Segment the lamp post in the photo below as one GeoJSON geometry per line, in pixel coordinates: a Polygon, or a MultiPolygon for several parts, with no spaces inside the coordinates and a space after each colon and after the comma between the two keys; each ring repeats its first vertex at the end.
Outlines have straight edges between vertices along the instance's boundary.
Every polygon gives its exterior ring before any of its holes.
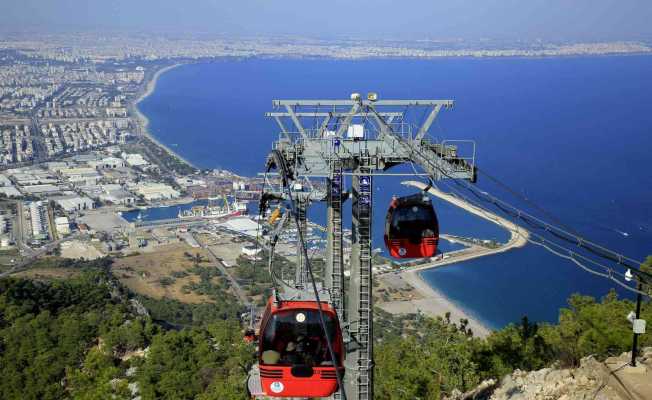
{"type": "MultiPolygon", "coordinates": [[[[635,315],[636,313],[636,320],[640,319],[640,314],[642,297],[641,293],[643,286],[640,276],[638,282],[638,286],[637,286],[639,293],[637,293],[637,301],[635,315]]],[[[636,361],[637,349],[638,339],[639,333],[633,333],[632,349],[632,353],[631,364],[634,368],[636,365],[636,361]]]]}
{"type": "MultiPolygon", "coordinates": [[[[637,274],[637,279],[638,283],[637,288],[638,291],[637,296],[636,308],[635,313],[635,317],[632,322],[634,325],[636,321],[640,319],[640,314],[642,298],[643,282],[642,278],[637,274]]],[[[636,362],[638,339],[638,333],[636,333],[636,329],[634,326],[634,330],[632,344],[632,352],[630,365],[633,367],[636,367],[636,362]]],[[[625,279],[629,281],[633,278],[631,271],[628,269],[625,275],[625,279]]]]}

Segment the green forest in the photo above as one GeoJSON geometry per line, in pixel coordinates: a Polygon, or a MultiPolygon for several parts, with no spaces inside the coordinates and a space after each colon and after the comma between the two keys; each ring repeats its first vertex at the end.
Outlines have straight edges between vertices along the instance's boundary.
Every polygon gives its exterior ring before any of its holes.
{"type": "MultiPolygon", "coordinates": [[[[112,277],[106,261],[91,263],[76,263],[69,267],[82,272],[69,279],[37,280],[5,278],[0,283],[0,399],[131,399],[139,394],[144,399],[246,399],[245,382],[248,369],[254,361],[254,347],[242,340],[242,327],[236,317],[240,308],[235,303],[189,305],[167,300],[156,300],[133,295],[112,277]]],[[[516,369],[531,370],[550,365],[575,366],[582,357],[590,354],[602,358],[628,351],[631,345],[631,326],[624,316],[635,306],[631,301],[620,299],[612,292],[600,300],[575,294],[568,301],[568,306],[560,311],[558,324],[533,324],[525,316],[521,321],[495,332],[485,339],[474,338],[465,321],[450,321],[448,315],[434,320],[417,314],[395,318],[377,309],[376,316],[376,399],[435,399],[456,389],[464,391],[474,387],[485,378],[502,376],[516,369]]],[[[652,308],[645,302],[642,318],[652,321],[652,308]]],[[[649,334],[641,336],[642,346],[652,346],[649,334]]]]}

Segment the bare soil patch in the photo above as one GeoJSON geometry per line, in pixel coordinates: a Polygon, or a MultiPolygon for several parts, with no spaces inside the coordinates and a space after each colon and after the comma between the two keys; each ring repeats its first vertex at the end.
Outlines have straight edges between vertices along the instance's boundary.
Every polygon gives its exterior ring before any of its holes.
{"type": "MultiPolygon", "coordinates": [[[[124,257],[116,260],[112,267],[113,274],[127,287],[140,294],[157,299],[167,298],[174,299],[186,303],[197,303],[212,302],[208,296],[201,295],[182,289],[186,285],[199,282],[200,278],[189,271],[194,266],[194,262],[183,253],[188,253],[192,255],[199,253],[204,260],[208,260],[207,254],[203,249],[193,248],[184,243],[175,243],[168,245],[157,246],[156,251],[124,257]],[[182,277],[182,273],[188,274],[182,277]]],[[[204,261],[199,265],[208,266],[208,262],[204,261]]]]}

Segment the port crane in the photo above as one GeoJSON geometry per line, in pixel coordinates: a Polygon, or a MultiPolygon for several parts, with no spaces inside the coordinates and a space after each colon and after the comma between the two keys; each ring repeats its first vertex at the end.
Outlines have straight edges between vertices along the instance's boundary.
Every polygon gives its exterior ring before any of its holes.
{"type": "MultiPolygon", "coordinates": [[[[373,179],[377,176],[426,176],[431,182],[446,179],[476,181],[475,143],[471,141],[431,141],[426,135],[441,111],[453,108],[454,100],[381,100],[376,93],[369,93],[366,97],[354,92],[348,100],[273,100],[274,111],[266,114],[278,124],[280,131],[267,160],[266,182],[273,175],[279,184],[265,184],[261,198],[263,215],[269,201],[288,202],[298,237],[298,249],[294,281],[284,281],[276,275],[270,258],[270,272],[276,284],[261,323],[259,343],[259,365],[254,366],[249,378],[248,388],[253,397],[323,397],[328,395],[334,399],[373,399],[374,370],[373,345],[372,245],[371,240],[373,197],[373,179]],[[325,265],[322,282],[315,282],[305,242],[307,209],[313,202],[326,202],[327,226],[325,265]],[[319,365],[314,367],[293,367],[291,361],[280,361],[280,353],[293,350],[302,340],[312,344],[315,358],[319,352],[319,365]],[[344,264],[343,231],[343,204],[349,198],[351,202],[351,250],[348,265],[344,264]],[[390,168],[405,164],[415,165],[425,172],[393,173],[390,168]],[[325,343],[307,341],[315,324],[320,324],[325,343]],[[406,116],[416,109],[424,111],[424,118],[417,124],[406,116]],[[312,190],[311,180],[325,180],[325,190],[312,190]],[[345,285],[345,269],[349,272],[348,286],[345,285]],[[351,188],[346,187],[346,177],[351,182],[351,188]]],[[[272,255],[275,236],[272,232],[271,243],[272,255]]]]}

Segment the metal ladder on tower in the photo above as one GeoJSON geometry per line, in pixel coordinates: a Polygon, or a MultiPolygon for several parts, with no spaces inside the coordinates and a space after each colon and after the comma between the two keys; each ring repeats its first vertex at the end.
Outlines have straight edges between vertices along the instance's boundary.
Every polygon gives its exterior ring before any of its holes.
{"type": "MultiPolygon", "coordinates": [[[[331,241],[330,255],[332,264],[331,277],[331,299],[342,324],[346,321],[345,313],[343,271],[342,222],[342,161],[337,157],[330,159],[331,165],[331,176],[329,179],[329,198],[328,198],[330,210],[329,219],[330,217],[331,241]]],[[[336,391],[330,398],[334,400],[338,400],[342,398],[340,391],[336,391]]]]}
{"type": "Polygon", "coordinates": [[[333,305],[341,319],[344,320],[344,312],[345,308],[343,294],[343,264],[342,231],[342,162],[338,159],[332,160],[332,175],[330,183],[330,205],[332,214],[331,218],[332,228],[332,259],[331,294],[333,305]]]}
{"type": "Polygon", "coordinates": [[[358,400],[367,400],[373,398],[373,393],[369,393],[372,387],[373,346],[372,329],[372,302],[371,227],[372,181],[369,155],[365,152],[359,157],[358,180],[358,205],[357,210],[358,232],[360,247],[360,278],[359,287],[360,293],[358,310],[359,316],[357,341],[360,346],[357,368],[359,372],[358,385],[358,400]]]}
{"type": "MultiPolygon", "coordinates": [[[[306,287],[308,280],[307,260],[304,259],[304,243],[298,240],[299,232],[297,232],[297,267],[295,277],[295,287],[302,289],[306,287]]],[[[307,203],[307,199],[302,196],[297,196],[297,205],[296,210],[299,221],[299,228],[303,237],[305,238],[307,233],[307,218],[306,213],[307,203]]]]}

